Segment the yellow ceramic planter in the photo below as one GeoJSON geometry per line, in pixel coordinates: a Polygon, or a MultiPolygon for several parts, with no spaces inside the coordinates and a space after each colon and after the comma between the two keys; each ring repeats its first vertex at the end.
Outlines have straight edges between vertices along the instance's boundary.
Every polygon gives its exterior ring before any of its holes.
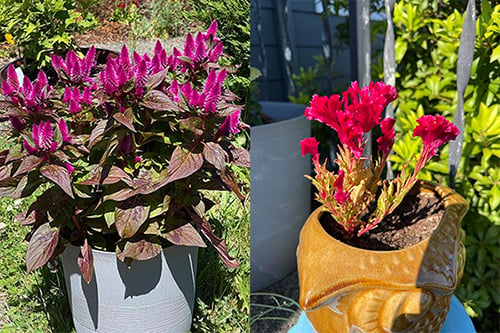
{"type": "Polygon", "coordinates": [[[447,187],[423,182],[416,185],[420,191],[436,191],[444,202],[445,212],[441,222],[429,238],[405,249],[390,251],[372,251],[353,247],[335,239],[325,232],[319,221],[322,211],[320,207],[310,215],[301,232],[299,246],[297,251],[300,291],[299,303],[316,331],[320,333],[334,333],[417,332],[439,332],[448,313],[452,295],[462,276],[465,261],[464,232],[461,228],[461,220],[468,208],[467,202],[459,195],[447,187]]]}

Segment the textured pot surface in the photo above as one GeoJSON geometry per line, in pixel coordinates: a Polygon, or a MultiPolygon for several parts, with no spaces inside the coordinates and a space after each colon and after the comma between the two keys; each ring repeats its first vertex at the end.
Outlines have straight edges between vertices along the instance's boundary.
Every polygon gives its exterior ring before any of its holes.
{"type": "Polygon", "coordinates": [[[174,246],[164,249],[161,254],[154,258],[146,261],[134,261],[130,268],[116,258],[115,253],[93,250],[94,262],[94,272],[91,283],[87,284],[83,279],[77,264],[77,259],[80,249],[73,246],[68,246],[62,255],[65,280],[75,328],[78,333],[89,332],[117,333],[134,332],[161,332],[184,333],[190,330],[194,303],[196,269],[198,248],[194,247],[174,246]]]}
{"type": "Polygon", "coordinates": [[[301,231],[300,242],[297,252],[300,290],[300,304],[314,328],[319,333],[342,332],[439,332],[448,312],[452,295],[462,276],[465,260],[464,233],[460,226],[461,220],[468,207],[467,202],[459,195],[447,187],[423,183],[417,184],[422,192],[435,190],[444,201],[445,213],[439,225],[429,238],[408,248],[392,251],[373,251],[352,247],[335,239],[325,232],[319,221],[322,212],[320,207],[312,213],[301,231]]]}
{"type": "Polygon", "coordinates": [[[251,127],[251,287],[252,291],[260,290],[278,281],[291,272],[296,266],[296,260],[295,253],[301,228],[310,211],[310,182],[303,176],[310,173],[310,159],[301,157],[299,141],[310,136],[310,123],[304,116],[305,106],[290,103],[262,102],[263,112],[280,122],[251,127]]]}

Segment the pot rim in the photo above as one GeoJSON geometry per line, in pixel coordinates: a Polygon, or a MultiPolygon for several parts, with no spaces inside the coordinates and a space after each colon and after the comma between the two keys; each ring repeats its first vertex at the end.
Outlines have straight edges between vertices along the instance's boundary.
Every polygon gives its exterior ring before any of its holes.
{"type": "Polygon", "coordinates": [[[448,209],[447,204],[451,195],[458,196],[463,200],[464,204],[467,204],[465,200],[457,193],[446,186],[434,183],[424,180],[419,180],[416,185],[421,188],[431,190],[437,194],[444,205],[444,209],[445,213],[440,220],[438,225],[430,235],[430,236],[413,245],[401,249],[389,250],[373,250],[356,247],[341,241],[330,235],[324,228],[319,221],[319,219],[322,214],[328,212],[324,209],[324,205],[320,206],[311,213],[310,218],[314,217],[313,222],[318,224],[322,233],[331,240],[351,249],[351,250],[369,253],[386,254],[403,252],[415,248],[423,246],[426,242],[427,244],[434,233],[435,235],[443,226],[443,221],[445,220],[447,209],[448,209]],[[452,191],[444,196],[436,189],[445,188],[452,191]]]}
{"type": "MultiPolygon", "coordinates": [[[[304,113],[302,110],[302,113],[296,116],[286,119],[278,120],[274,122],[252,126],[251,125],[251,129],[262,129],[271,128],[279,125],[280,124],[285,124],[289,122],[292,122],[297,121],[301,119],[306,119],[305,115],[304,117],[304,113]]],[[[308,107],[305,105],[294,103],[282,101],[270,101],[264,100],[266,101],[257,101],[260,103],[268,103],[276,105],[278,104],[289,105],[298,106],[304,110],[308,107]]],[[[260,111],[265,114],[267,114],[264,110],[260,111]]]]}
{"type": "MultiPolygon", "coordinates": [[[[97,249],[94,248],[90,246],[93,253],[106,254],[117,256],[116,252],[114,251],[105,251],[97,249]]],[[[77,246],[79,245],[75,245],[69,242],[68,241],[65,245],[64,243],[65,248],[63,252],[61,254],[65,252],[67,247],[71,247],[76,248],[81,250],[83,246],[83,245],[77,246]]],[[[162,247],[162,251],[164,251],[169,248],[174,246],[191,247],[197,247],[195,246],[187,246],[172,244],[165,247],[162,247]]],[[[141,260],[139,261],[143,261],[145,260],[141,260]]]]}

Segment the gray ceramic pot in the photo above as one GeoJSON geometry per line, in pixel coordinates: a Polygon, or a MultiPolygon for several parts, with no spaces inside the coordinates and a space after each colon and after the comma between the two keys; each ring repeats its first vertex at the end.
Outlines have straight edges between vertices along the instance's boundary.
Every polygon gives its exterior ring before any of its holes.
{"type": "Polygon", "coordinates": [[[290,103],[276,102],[261,102],[264,113],[277,121],[272,123],[251,127],[251,290],[256,291],[267,287],[280,280],[296,268],[296,258],[295,254],[298,243],[300,230],[310,211],[310,182],[303,176],[310,173],[311,167],[310,158],[301,157],[300,140],[310,136],[310,123],[304,116],[305,106],[290,103]]]}
{"type": "Polygon", "coordinates": [[[80,249],[73,246],[68,246],[62,255],[62,259],[66,285],[75,328],[78,333],[93,332],[114,333],[137,332],[162,333],[166,332],[177,333],[184,333],[189,331],[191,326],[195,292],[195,283],[198,248],[194,247],[174,246],[166,248],[161,254],[154,258],[146,261],[134,261],[130,268],[116,258],[115,253],[93,250],[94,262],[94,272],[91,283],[87,284],[83,279],[77,264],[77,259],[80,249]]]}

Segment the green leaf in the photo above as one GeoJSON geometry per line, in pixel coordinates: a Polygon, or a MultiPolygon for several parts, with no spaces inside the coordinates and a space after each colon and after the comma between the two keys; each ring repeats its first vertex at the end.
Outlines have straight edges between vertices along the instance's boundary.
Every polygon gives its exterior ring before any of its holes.
{"type": "Polygon", "coordinates": [[[43,176],[47,178],[53,182],[57,185],[67,194],[74,200],[74,196],[71,184],[70,175],[66,168],[58,165],[53,164],[49,164],[44,166],[40,168],[40,172],[43,176]]]}
{"type": "Polygon", "coordinates": [[[27,269],[28,273],[46,264],[53,254],[56,247],[58,243],[59,229],[54,227],[50,227],[49,223],[45,223],[40,226],[34,233],[31,238],[29,243],[26,255],[26,261],[27,269]]]}
{"type": "Polygon", "coordinates": [[[490,58],[490,63],[496,61],[500,62],[500,45],[499,45],[497,46],[496,46],[492,53],[491,57],[490,58]]]}

